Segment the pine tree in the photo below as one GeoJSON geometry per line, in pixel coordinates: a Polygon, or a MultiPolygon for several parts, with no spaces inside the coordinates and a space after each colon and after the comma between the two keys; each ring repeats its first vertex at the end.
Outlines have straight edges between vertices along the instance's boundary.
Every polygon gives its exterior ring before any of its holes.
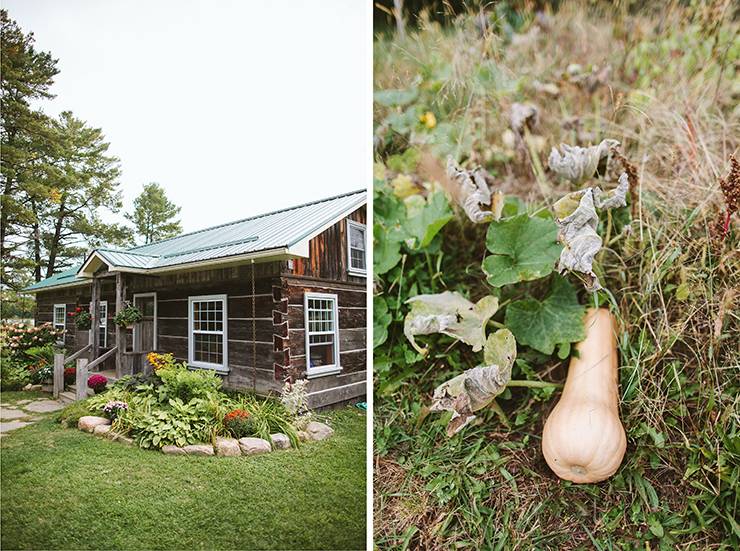
{"type": "Polygon", "coordinates": [[[25,35],[15,22],[9,19],[7,10],[0,10],[0,20],[2,24],[1,64],[0,71],[1,94],[0,98],[2,162],[0,166],[0,187],[2,191],[0,210],[0,254],[3,266],[1,284],[18,290],[28,283],[35,258],[28,258],[26,249],[29,233],[38,230],[34,227],[38,220],[33,206],[48,197],[48,189],[38,183],[38,176],[48,167],[42,160],[53,146],[50,136],[53,132],[49,118],[40,110],[31,110],[30,101],[55,97],[49,92],[54,77],[59,71],[50,53],[35,51],[33,33],[25,35]]]}
{"type": "Polygon", "coordinates": [[[143,191],[134,201],[134,212],[123,215],[134,224],[136,233],[143,239],[145,244],[179,235],[183,231],[179,220],[169,221],[181,212],[181,208],[168,200],[165,194],[165,190],[156,182],[143,185],[143,191]]]}

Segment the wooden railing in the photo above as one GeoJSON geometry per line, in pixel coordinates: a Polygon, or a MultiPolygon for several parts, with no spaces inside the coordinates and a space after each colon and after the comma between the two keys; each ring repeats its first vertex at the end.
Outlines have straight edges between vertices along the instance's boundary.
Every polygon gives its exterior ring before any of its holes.
{"type": "Polygon", "coordinates": [[[99,365],[117,352],[118,348],[113,348],[92,362],[88,364],[88,358],[84,357],[91,349],[93,345],[89,344],[66,359],[62,353],[54,355],[53,396],[57,400],[64,387],[64,366],[72,361],[76,361],[76,402],[85,398],[87,394],[87,382],[89,370],[99,365]]]}

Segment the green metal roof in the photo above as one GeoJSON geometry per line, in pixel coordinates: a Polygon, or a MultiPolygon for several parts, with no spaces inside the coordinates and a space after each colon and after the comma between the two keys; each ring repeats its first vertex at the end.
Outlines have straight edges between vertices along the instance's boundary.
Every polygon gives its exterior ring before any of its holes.
{"type": "Polygon", "coordinates": [[[272,250],[277,255],[306,240],[312,238],[366,203],[367,195],[366,189],[349,193],[213,227],[145,245],[122,250],[99,248],[81,265],[30,286],[24,291],[33,292],[53,287],[86,282],[90,280],[76,276],[94,254],[112,269],[138,271],[154,271],[192,264],[253,255],[268,258],[272,250]]]}

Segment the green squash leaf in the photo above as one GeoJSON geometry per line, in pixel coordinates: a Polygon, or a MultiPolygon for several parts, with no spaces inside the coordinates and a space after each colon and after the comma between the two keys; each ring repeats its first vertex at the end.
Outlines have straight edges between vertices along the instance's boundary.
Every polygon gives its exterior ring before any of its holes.
{"type": "Polygon", "coordinates": [[[386,302],[384,298],[379,296],[373,296],[373,349],[381,345],[387,340],[388,334],[387,329],[392,320],[392,315],[388,310],[386,302]]]}
{"type": "Polygon", "coordinates": [[[376,276],[386,273],[400,262],[402,257],[400,253],[401,244],[398,242],[393,242],[388,239],[388,231],[379,223],[375,223],[373,229],[373,236],[374,240],[373,247],[373,273],[376,276]]]}
{"type": "Polygon", "coordinates": [[[436,193],[427,199],[418,211],[399,222],[388,234],[389,239],[393,241],[403,241],[410,249],[420,249],[428,246],[432,240],[442,228],[454,215],[444,193],[436,193]]]}
{"type": "Polygon", "coordinates": [[[506,309],[505,324],[513,333],[518,343],[527,345],[547,355],[552,354],[556,346],[565,343],[578,342],[586,338],[586,331],[583,319],[586,308],[578,303],[575,288],[563,277],[555,277],[552,282],[552,290],[542,302],[529,298],[511,303],[506,309]]]}
{"type": "Polygon", "coordinates": [[[488,249],[493,254],[484,259],[482,266],[490,284],[499,287],[525,280],[532,280],[544,277],[551,273],[555,262],[560,255],[562,247],[557,241],[557,227],[553,221],[536,217],[530,218],[526,213],[511,218],[492,222],[489,227],[486,240],[488,249]]]}
{"type": "Polygon", "coordinates": [[[389,90],[375,91],[373,94],[373,98],[374,102],[387,107],[401,106],[409,104],[413,102],[419,97],[419,89],[413,86],[412,88],[399,90],[389,90]]]}

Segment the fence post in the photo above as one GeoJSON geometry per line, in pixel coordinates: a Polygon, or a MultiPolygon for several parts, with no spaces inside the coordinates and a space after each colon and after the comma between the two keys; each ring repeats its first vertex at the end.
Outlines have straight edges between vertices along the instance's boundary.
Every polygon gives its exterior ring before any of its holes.
{"type": "Polygon", "coordinates": [[[60,394],[64,388],[64,354],[59,353],[54,355],[53,387],[53,398],[58,399],[60,394]]]}
{"type": "Polygon", "coordinates": [[[76,401],[81,401],[87,397],[88,366],[88,360],[85,358],[77,358],[76,387],[76,401]]]}

